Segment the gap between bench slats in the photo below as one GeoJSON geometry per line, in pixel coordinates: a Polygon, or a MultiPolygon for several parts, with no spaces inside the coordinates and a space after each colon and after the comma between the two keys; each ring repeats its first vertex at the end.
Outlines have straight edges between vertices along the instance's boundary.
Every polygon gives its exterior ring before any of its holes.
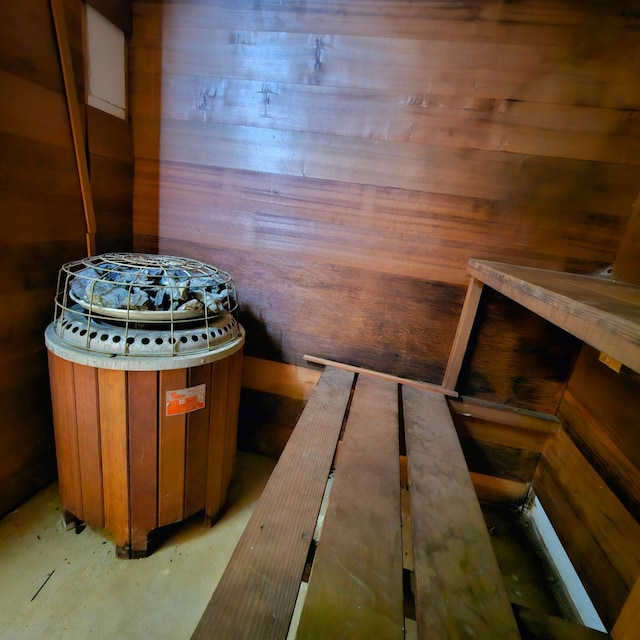
{"type": "Polygon", "coordinates": [[[354,373],[326,367],[276,466],[223,575],[193,635],[193,640],[209,638],[237,640],[243,638],[254,640],[286,637],[330,468],[350,396],[354,373]]]}
{"type": "Polygon", "coordinates": [[[516,639],[520,637],[487,530],[445,398],[441,395],[403,386],[404,422],[408,461],[410,507],[412,520],[416,610],[420,638],[445,639],[516,639]]]}
{"type": "Polygon", "coordinates": [[[404,600],[403,596],[398,421],[398,388],[396,383],[361,375],[357,382],[344,432],[329,502],[296,637],[297,640],[400,639],[404,637],[404,600]]]}

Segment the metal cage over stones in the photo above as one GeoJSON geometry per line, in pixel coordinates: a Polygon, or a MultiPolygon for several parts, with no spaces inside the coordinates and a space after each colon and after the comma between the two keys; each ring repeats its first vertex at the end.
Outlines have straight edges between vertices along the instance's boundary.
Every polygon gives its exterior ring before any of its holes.
{"type": "Polygon", "coordinates": [[[62,265],[59,273],[52,330],[59,340],[77,349],[113,356],[134,357],[151,357],[195,354],[221,348],[241,337],[242,331],[237,319],[238,302],[235,285],[230,274],[217,268],[192,259],[173,256],[132,253],[107,253],[62,265]]]}

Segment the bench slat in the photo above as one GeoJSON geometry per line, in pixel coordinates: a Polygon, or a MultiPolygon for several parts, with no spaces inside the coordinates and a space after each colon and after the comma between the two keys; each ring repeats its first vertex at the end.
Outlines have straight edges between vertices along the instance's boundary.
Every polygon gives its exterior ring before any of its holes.
{"type": "Polygon", "coordinates": [[[416,588],[416,608],[420,637],[438,639],[487,638],[516,639],[520,637],[507,594],[446,401],[442,395],[409,387],[402,387],[407,450],[416,588]]]}
{"type": "Polygon", "coordinates": [[[356,385],[339,455],[332,489],[298,630],[297,640],[404,638],[403,622],[402,545],[400,527],[400,484],[398,422],[398,388],[396,383],[361,375],[356,385]]]}
{"type": "Polygon", "coordinates": [[[328,368],[323,373],[281,456],[222,577],[193,635],[193,640],[209,638],[237,640],[243,638],[254,640],[286,637],[323,495],[350,394],[354,375],[349,372],[328,368]]]}

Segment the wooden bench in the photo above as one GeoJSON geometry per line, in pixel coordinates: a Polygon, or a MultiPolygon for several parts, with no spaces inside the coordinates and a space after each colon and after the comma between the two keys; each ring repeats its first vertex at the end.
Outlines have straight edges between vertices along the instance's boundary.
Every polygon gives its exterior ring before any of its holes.
{"type": "Polygon", "coordinates": [[[415,617],[418,638],[453,638],[501,639],[521,638],[444,395],[330,367],[326,367],[260,499],[230,561],[194,633],[193,639],[284,639],[289,637],[322,639],[339,638],[383,639],[405,638],[405,619],[415,617]],[[400,460],[406,446],[410,518],[403,513],[400,460]],[[329,501],[324,517],[318,518],[326,493],[329,501]]]}

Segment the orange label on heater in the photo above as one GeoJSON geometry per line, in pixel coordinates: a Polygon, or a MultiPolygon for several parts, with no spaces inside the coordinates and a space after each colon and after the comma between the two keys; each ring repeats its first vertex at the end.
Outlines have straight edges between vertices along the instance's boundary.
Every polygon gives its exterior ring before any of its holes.
{"type": "Polygon", "coordinates": [[[176,390],[170,390],[166,392],[166,416],[172,416],[179,415],[205,408],[206,386],[204,383],[193,387],[176,390]]]}

